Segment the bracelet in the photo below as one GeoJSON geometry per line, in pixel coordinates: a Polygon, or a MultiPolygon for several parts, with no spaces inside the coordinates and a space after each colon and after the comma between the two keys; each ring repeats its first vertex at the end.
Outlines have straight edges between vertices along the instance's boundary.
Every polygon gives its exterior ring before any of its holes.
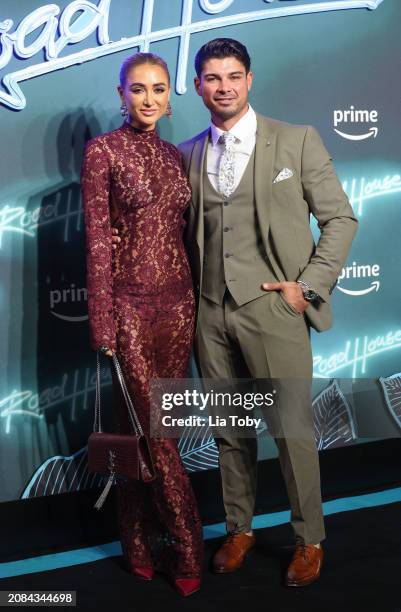
{"type": "Polygon", "coordinates": [[[297,280],[296,283],[304,287],[308,290],[310,291],[312,290],[311,288],[305,281],[301,280],[297,280]]]}

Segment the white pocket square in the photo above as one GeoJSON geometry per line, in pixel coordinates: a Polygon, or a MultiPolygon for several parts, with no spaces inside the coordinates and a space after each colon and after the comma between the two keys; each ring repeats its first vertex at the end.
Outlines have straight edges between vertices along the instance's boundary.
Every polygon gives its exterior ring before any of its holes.
{"type": "Polygon", "coordinates": [[[290,178],[293,176],[293,172],[288,168],[283,168],[276,177],[273,182],[273,184],[277,183],[290,178]]]}

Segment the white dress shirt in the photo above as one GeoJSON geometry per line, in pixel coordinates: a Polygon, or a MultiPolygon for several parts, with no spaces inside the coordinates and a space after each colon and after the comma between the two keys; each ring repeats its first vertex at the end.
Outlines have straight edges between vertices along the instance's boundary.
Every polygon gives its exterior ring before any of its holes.
{"type": "MultiPolygon", "coordinates": [[[[234,185],[234,189],[236,189],[244,173],[255,146],[256,141],[257,121],[255,112],[249,104],[248,112],[228,131],[236,137],[234,146],[235,154],[234,185]]],[[[219,191],[218,179],[220,159],[224,151],[224,144],[219,142],[220,136],[225,132],[211,122],[211,134],[208,146],[207,155],[207,172],[210,180],[214,188],[219,191]]]]}

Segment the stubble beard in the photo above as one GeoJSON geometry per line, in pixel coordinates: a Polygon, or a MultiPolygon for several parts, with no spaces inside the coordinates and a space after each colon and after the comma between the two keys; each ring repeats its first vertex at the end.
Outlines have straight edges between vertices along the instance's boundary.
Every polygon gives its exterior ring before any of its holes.
{"type": "Polygon", "coordinates": [[[214,115],[218,117],[221,121],[226,121],[230,119],[234,118],[238,115],[240,115],[247,106],[248,105],[248,101],[247,101],[240,107],[238,107],[234,109],[215,109],[217,108],[210,109],[214,115]]]}

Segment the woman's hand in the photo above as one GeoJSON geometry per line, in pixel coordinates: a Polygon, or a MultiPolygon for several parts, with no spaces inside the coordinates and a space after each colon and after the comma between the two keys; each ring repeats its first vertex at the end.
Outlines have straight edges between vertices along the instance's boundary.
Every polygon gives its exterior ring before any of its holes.
{"type": "Polygon", "coordinates": [[[107,356],[112,357],[114,353],[115,352],[107,347],[101,346],[98,350],[102,353],[107,356]]]}

